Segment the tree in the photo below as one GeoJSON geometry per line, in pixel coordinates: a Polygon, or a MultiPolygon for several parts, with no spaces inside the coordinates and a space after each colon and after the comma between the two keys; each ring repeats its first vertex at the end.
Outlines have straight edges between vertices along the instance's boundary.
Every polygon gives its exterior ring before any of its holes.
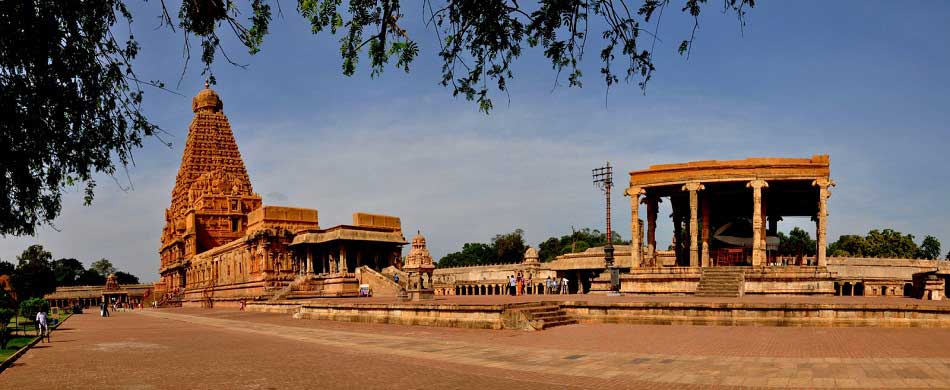
{"type": "Polygon", "coordinates": [[[39,296],[21,301],[19,307],[19,315],[25,318],[29,321],[35,321],[36,314],[41,311],[49,313],[50,306],[49,302],[39,296]]]}
{"type": "Polygon", "coordinates": [[[828,246],[828,256],[859,257],[881,257],[910,259],[915,258],[938,258],[940,251],[940,245],[938,240],[931,236],[926,236],[920,247],[914,241],[914,236],[910,234],[903,234],[892,229],[873,229],[866,236],[848,235],[841,235],[839,239],[828,246]]]}
{"type": "Polygon", "coordinates": [[[11,279],[15,289],[20,299],[25,299],[33,297],[40,297],[55,290],[56,282],[51,265],[50,259],[52,258],[51,253],[43,249],[42,245],[30,245],[18,258],[18,264],[11,279]]]}
{"type": "Polygon", "coordinates": [[[65,259],[66,258],[53,261],[52,267],[57,286],[76,286],[85,269],[81,262],[73,258],[65,259]]]}
{"type": "Polygon", "coordinates": [[[32,0],[19,0],[0,3],[0,29],[4,36],[0,48],[0,99],[4,120],[0,121],[0,211],[0,235],[33,235],[38,224],[50,222],[60,213],[63,188],[84,184],[85,204],[91,203],[95,184],[92,175],[96,172],[111,174],[115,172],[113,157],[123,166],[130,160],[132,149],[142,146],[142,138],[155,134],[158,128],[149,123],[140,109],[143,95],[131,64],[139,49],[134,39],[121,43],[111,30],[120,17],[131,22],[131,16],[121,0],[92,0],[81,3],[32,0]]]}
{"type": "Polygon", "coordinates": [[[140,284],[138,277],[128,273],[120,271],[115,272],[117,283],[122,285],[129,284],[140,284]]]}
{"type": "Polygon", "coordinates": [[[828,255],[838,257],[861,257],[870,256],[870,251],[864,238],[864,237],[857,235],[841,235],[838,240],[830,244],[828,250],[828,255]]]}
{"type": "Polygon", "coordinates": [[[482,243],[465,243],[463,247],[462,251],[448,254],[438,261],[438,267],[455,267],[490,264],[494,262],[496,250],[491,245],[482,243]]]}
{"type": "Polygon", "coordinates": [[[917,257],[925,259],[937,259],[939,258],[941,246],[939,240],[932,236],[927,235],[920,246],[918,255],[917,257]]]}
{"type": "Polygon", "coordinates": [[[875,229],[870,231],[865,238],[871,254],[876,257],[903,258],[915,258],[918,253],[918,247],[914,240],[914,236],[909,234],[905,235],[891,229],[884,229],[880,231],[875,229]]]}
{"type": "Polygon", "coordinates": [[[16,305],[14,300],[11,295],[2,288],[0,288],[0,349],[5,349],[8,339],[8,326],[10,321],[16,313],[16,305]]]}
{"type": "Polygon", "coordinates": [[[497,258],[500,263],[519,263],[523,261],[525,252],[527,248],[525,244],[523,235],[524,231],[521,229],[516,229],[514,232],[496,235],[492,240],[492,245],[495,249],[497,258]]]}
{"type": "Polygon", "coordinates": [[[796,227],[791,230],[787,236],[783,232],[778,232],[778,236],[780,241],[778,253],[783,256],[815,256],[817,249],[817,245],[815,241],[811,239],[810,234],[804,230],[796,227]]]}
{"type": "Polygon", "coordinates": [[[101,276],[106,277],[111,274],[116,272],[116,269],[108,259],[103,258],[94,262],[90,265],[90,269],[95,271],[101,275],[101,276]]]}
{"type": "Polygon", "coordinates": [[[81,274],[76,283],[77,285],[90,286],[101,286],[105,284],[105,277],[98,272],[91,269],[87,269],[81,274]]]}
{"type": "Polygon", "coordinates": [[[12,263],[5,261],[0,261],[0,275],[13,275],[15,268],[15,267],[12,263]]]}
{"type": "MultiPolygon", "coordinates": [[[[582,229],[573,231],[572,234],[559,237],[551,237],[539,244],[539,257],[542,262],[550,261],[561,254],[582,252],[592,247],[598,247],[606,245],[606,234],[596,229],[584,228],[582,229]]],[[[615,245],[629,245],[630,241],[624,241],[619,233],[612,231],[612,243],[615,245]]]]}
{"type": "MultiPolygon", "coordinates": [[[[140,80],[131,65],[140,50],[134,36],[120,38],[113,32],[117,22],[132,23],[133,17],[123,0],[86,0],[81,6],[69,1],[18,0],[0,3],[0,75],[0,103],[4,117],[0,127],[0,235],[33,235],[38,224],[49,223],[60,214],[62,190],[83,184],[86,205],[92,202],[95,187],[94,172],[114,174],[117,166],[127,165],[144,138],[162,133],[142,112],[143,85],[165,89],[162,82],[140,80]]],[[[622,80],[645,88],[655,69],[653,52],[658,41],[656,33],[663,11],[674,3],[668,0],[579,0],[520,2],[514,0],[452,1],[426,1],[412,15],[422,14],[427,27],[435,31],[442,68],[441,83],[488,113],[493,107],[490,91],[507,94],[507,81],[514,77],[513,66],[525,47],[536,47],[551,62],[556,81],[565,73],[569,87],[582,87],[584,54],[588,42],[599,42],[600,78],[608,89],[622,80]]],[[[372,77],[380,75],[389,63],[406,72],[421,50],[403,21],[404,13],[399,0],[317,0],[297,0],[297,11],[310,23],[313,34],[341,32],[340,49],[343,75],[355,75],[359,58],[366,53],[372,77]]],[[[201,60],[211,83],[215,82],[211,67],[217,52],[226,53],[220,44],[220,34],[233,32],[250,54],[258,53],[269,30],[274,0],[184,0],[176,14],[161,3],[161,25],[183,34],[186,57],[191,58],[189,37],[197,36],[201,43],[201,60]],[[249,15],[248,27],[237,19],[242,15],[249,15]]],[[[678,45],[679,54],[689,56],[705,0],[682,0],[676,5],[692,23],[678,45]]],[[[723,0],[722,11],[736,16],[741,27],[748,8],[754,7],[754,0],[723,0]]]]}

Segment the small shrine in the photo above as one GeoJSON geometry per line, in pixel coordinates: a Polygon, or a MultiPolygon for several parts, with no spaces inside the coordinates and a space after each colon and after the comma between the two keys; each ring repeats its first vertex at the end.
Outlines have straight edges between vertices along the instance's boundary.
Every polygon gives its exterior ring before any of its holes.
{"type": "Polygon", "coordinates": [[[432,275],[435,268],[432,258],[426,246],[426,241],[424,236],[419,233],[413,238],[410,251],[406,258],[403,271],[407,273],[408,279],[407,298],[414,301],[426,299],[432,299],[434,296],[434,289],[432,283],[432,275]]]}

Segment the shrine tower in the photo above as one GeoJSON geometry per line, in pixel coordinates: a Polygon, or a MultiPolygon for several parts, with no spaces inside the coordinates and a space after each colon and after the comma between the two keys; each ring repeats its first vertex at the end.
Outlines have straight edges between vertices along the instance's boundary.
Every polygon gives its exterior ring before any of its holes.
{"type": "Polygon", "coordinates": [[[183,155],[172,193],[170,206],[165,210],[165,225],[162,232],[160,253],[162,281],[170,288],[184,285],[184,272],[187,261],[198,254],[243,236],[247,226],[247,214],[261,206],[261,197],[253,192],[252,186],[228,120],[223,111],[223,102],[217,94],[206,85],[194,98],[192,104],[194,116],[190,124],[183,155]]]}

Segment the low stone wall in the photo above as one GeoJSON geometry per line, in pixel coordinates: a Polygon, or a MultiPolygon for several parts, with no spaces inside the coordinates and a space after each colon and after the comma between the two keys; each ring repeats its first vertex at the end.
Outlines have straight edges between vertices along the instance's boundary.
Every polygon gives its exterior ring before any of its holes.
{"type": "Polygon", "coordinates": [[[923,307],[914,305],[805,304],[735,303],[707,303],[703,302],[677,303],[640,302],[619,303],[561,302],[561,308],[581,322],[668,325],[774,326],[815,327],[859,327],[863,326],[886,327],[915,327],[950,328],[950,307],[923,307]]]}
{"type": "Polygon", "coordinates": [[[621,274],[621,292],[636,295],[691,295],[695,293],[702,274],[701,267],[659,267],[655,268],[632,268],[629,274],[621,274]]]}
{"type": "Polygon", "coordinates": [[[754,295],[826,295],[830,296],[835,294],[834,285],[834,277],[826,269],[812,266],[793,266],[789,267],[767,267],[746,270],[744,274],[745,282],[745,294],[754,295]]]}
{"type": "Polygon", "coordinates": [[[250,302],[246,304],[245,310],[255,312],[275,313],[288,314],[294,314],[301,308],[301,304],[296,303],[274,302],[250,302]]]}
{"type": "MultiPolygon", "coordinates": [[[[556,305],[579,322],[617,324],[756,326],[827,327],[909,327],[950,328],[950,306],[928,306],[900,303],[888,304],[820,303],[706,302],[634,302],[594,303],[583,301],[548,302],[556,305]]],[[[247,304],[247,311],[291,314],[296,318],[340,321],[485,329],[527,329],[525,316],[520,310],[538,303],[469,305],[400,303],[390,304],[255,302],[247,304]]]]}
{"type": "Polygon", "coordinates": [[[504,314],[509,305],[461,305],[429,304],[302,304],[294,315],[295,318],[315,319],[354,322],[385,323],[391,324],[436,326],[466,328],[491,329],[505,329],[504,314]]]}

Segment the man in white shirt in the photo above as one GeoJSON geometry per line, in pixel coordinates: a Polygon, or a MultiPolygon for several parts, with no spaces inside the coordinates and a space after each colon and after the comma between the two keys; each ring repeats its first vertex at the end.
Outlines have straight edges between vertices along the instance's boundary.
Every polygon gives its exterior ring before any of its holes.
{"type": "Polygon", "coordinates": [[[36,314],[36,318],[35,318],[39,335],[41,339],[45,335],[47,339],[47,342],[49,342],[49,335],[48,322],[47,313],[41,311],[36,314]]]}
{"type": "Polygon", "coordinates": [[[568,280],[566,277],[561,280],[561,294],[568,294],[569,292],[568,284],[568,280]]]}

